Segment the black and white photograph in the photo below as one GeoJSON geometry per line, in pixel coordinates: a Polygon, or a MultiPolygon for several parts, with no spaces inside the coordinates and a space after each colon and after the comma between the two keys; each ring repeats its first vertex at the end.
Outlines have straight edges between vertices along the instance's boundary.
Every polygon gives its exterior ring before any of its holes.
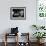
{"type": "Polygon", "coordinates": [[[13,20],[25,20],[26,18],[26,8],[24,7],[11,7],[10,10],[10,19],[13,20]]]}

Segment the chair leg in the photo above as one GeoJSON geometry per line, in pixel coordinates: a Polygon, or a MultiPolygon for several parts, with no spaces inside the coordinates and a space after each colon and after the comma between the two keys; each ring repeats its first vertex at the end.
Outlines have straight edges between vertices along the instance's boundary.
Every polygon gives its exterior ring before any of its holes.
{"type": "Polygon", "coordinates": [[[7,42],[6,41],[4,42],[5,46],[7,46],[7,42]]]}

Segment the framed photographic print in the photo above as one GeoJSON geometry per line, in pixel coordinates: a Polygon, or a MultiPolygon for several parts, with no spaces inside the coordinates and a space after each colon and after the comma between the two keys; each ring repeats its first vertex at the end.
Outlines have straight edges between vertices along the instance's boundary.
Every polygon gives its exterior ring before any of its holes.
{"type": "Polygon", "coordinates": [[[13,20],[25,20],[26,18],[26,8],[24,7],[11,7],[10,10],[10,19],[13,20]]]}
{"type": "Polygon", "coordinates": [[[36,17],[36,24],[39,25],[44,25],[42,26],[46,25],[46,0],[38,0],[36,1],[37,5],[36,3],[36,9],[37,11],[36,14],[37,12],[36,17]]]}

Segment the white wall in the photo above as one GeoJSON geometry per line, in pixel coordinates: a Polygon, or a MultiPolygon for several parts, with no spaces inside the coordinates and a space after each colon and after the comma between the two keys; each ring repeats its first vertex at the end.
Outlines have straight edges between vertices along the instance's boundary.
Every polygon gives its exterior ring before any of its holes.
{"type": "MultiPolygon", "coordinates": [[[[13,27],[17,27],[15,26],[19,27],[19,31],[22,32],[30,32],[31,36],[32,35],[32,31],[33,32],[30,26],[33,24],[36,24],[36,0],[0,0],[0,34],[4,33],[7,29],[13,27]],[[10,7],[26,7],[26,20],[10,20],[10,7]]],[[[9,31],[8,29],[7,33],[9,31]]]]}

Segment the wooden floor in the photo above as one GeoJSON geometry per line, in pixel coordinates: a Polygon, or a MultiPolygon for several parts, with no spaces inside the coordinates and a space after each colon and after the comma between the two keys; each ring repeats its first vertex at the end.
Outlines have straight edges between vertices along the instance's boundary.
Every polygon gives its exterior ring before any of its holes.
{"type": "MultiPolygon", "coordinates": [[[[10,42],[9,44],[8,42],[8,46],[15,46],[15,41],[14,43],[10,42]]],[[[37,46],[37,43],[32,42],[31,44],[30,42],[30,46],[37,46]]],[[[3,41],[2,44],[0,41],[0,46],[4,46],[4,45],[3,41]]],[[[46,46],[46,43],[45,43],[41,46],[46,46]]]]}

